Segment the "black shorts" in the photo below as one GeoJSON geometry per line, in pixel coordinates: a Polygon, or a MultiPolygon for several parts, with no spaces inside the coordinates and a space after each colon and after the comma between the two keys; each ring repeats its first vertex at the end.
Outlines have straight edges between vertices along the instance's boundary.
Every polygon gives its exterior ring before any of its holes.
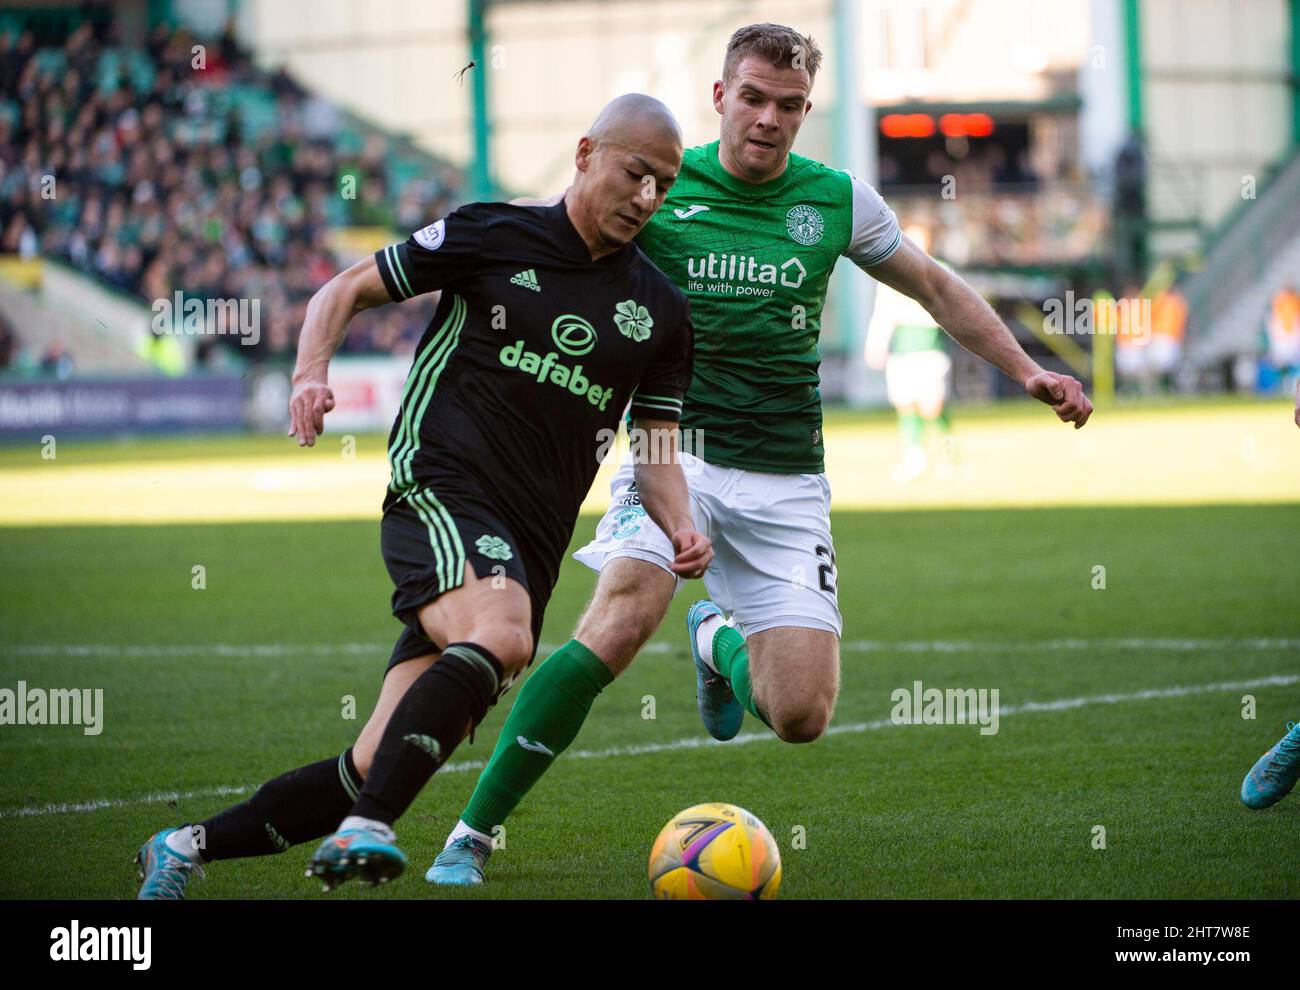
{"type": "Polygon", "coordinates": [[[423,486],[413,494],[386,506],[381,527],[381,548],[393,585],[392,612],[405,626],[394,647],[387,669],[409,659],[440,651],[445,644],[434,644],[419,624],[418,611],[428,603],[463,584],[465,563],[469,563],[478,579],[500,576],[518,581],[529,592],[534,656],[537,648],[545,609],[551,595],[560,561],[543,561],[537,548],[518,538],[486,496],[472,496],[462,492],[437,494],[433,487],[423,486]]]}

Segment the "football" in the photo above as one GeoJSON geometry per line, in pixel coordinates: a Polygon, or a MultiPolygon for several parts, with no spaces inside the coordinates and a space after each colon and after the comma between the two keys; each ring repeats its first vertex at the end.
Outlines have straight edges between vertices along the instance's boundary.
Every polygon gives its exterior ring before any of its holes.
{"type": "Polygon", "coordinates": [[[775,897],[781,880],[781,867],[778,847],[770,832],[758,818],[740,807],[723,803],[704,803],[687,808],[673,817],[658,834],[651,851],[648,875],[655,899],[727,900],[738,899],[771,899],[775,897]]]}

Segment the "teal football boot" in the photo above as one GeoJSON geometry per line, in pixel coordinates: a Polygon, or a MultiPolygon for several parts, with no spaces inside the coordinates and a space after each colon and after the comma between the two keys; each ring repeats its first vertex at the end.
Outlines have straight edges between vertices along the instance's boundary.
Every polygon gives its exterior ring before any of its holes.
{"type": "Polygon", "coordinates": [[[372,885],[384,884],[398,877],[405,869],[407,857],[394,843],[369,830],[353,828],[341,831],[326,838],[311,857],[305,875],[322,880],[324,892],[328,892],[350,879],[361,879],[372,885]]]}
{"type": "Polygon", "coordinates": [[[722,610],[711,600],[702,600],[694,603],[688,611],[686,623],[691,651],[697,674],[697,706],[706,729],[713,738],[722,741],[730,740],[738,734],[743,721],[744,709],[736,698],[728,681],[705,662],[697,649],[696,633],[701,623],[711,615],[723,616],[722,610]]]}
{"type": "Polygon", "coordinates": [[[166,843],[167,836],[178,829],[166,829],[155,834],[140,847],[135,857],[140,885],[136,899],[145,900],[184,900],[186,886],[192,875],[205,876],[201,866],[171,850],[166,843]]]}
{"type": "Polygon", "coordinates": [[[440,852],[424,877],[429,884],[451,886],[476,886],[484,883],[484,866],[492,851],[491,846],[469,834],[457,838],[440,852]]]}
{"type": "Polygon", "coordinates": [[[1300,775],[1300,722],[1288,722],[1288,733],[1261,757],[1243,780],[1240,797],[1243,803],[1253,809],[1263,809],[1280,801],[1293,789],[1300,775]]]}

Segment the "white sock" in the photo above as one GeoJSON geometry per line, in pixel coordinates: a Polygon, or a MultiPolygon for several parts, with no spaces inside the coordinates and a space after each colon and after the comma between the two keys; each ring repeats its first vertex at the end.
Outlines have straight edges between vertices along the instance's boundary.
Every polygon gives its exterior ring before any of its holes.
{"type": "Polygon", "coordinates": [[[712,646],[714,637],[719,630],[727,624],[721,615],[716,613],[709,616],[700,623],[696,630],[696,647],[705,664],[716,673],[718,672],[713,660],[712,646]]]}
{"type": "Polygon", "coordinates": [[[493,837],[469,826],[462,820],[458,820],[457,824],[449,835],[443,848],[449,847],[456,840],[465,835],[470,835],[490,848],[494,848],[493,837]]]}
{"type": "Polygon", "coordinates": [[[183,826],[168,834],[165,839],[165,843],[168,849],[194,863],[202,863],[200,850],[196,847],[190,826],[183,826]]]}
{"type": "Polygon", "coordinates": [[[373,833],[386,842],[394,842],[396,837],[393,829],[385,823],[375,820],[353,815],[349,815],[342,821],[337,830],[341,832],[352,829],[360,829],[373,833]]]}

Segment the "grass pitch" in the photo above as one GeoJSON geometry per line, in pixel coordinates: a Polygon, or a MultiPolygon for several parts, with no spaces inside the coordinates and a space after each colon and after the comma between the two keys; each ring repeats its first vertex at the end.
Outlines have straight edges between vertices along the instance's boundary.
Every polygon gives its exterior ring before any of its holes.
{"type": "MultiPolygon", "coordinates": [[[[437,776],[398,826],[412,868],[395,884],[377,891],[345,886],[330,897],[647,897],[646,858],[655,833],[676,810],[707,799],[741,804],[766,821],[783,851],[782,897],[1300,897],[1300,796],[1258,813],[1238,803],[1242,775],[1300,713],[1299,504],[839,511],[833,518],[845,625],[842,692],[831,734],[811,746],[785,746],[748,718],[740,741],[713,745],[698,724],[682,617],[702,585],[685,588],[649,649],[601,696],[576,743],[511,818],[482,890],[450,893],[426,887],[421,876],[468,797],[514,692],[437,776]],[[891,692],[920,680],[926,687],[998,689],[1003,716],[995,736],[970,725],[891,725],[891,692]]],[[[0,897],[132,897],[134,848],[158,827],[201,818],[245,796],[269,775],[344,750],[364,722],[398,626],[387,614],[389,586],[378,551],[378,519],[190,524],[15,526],[0,531],[0,686],[103,688],[104,732],[91,738],[74,726],[0,726],[0,897]],[[191,589],[193,566],[206,568],[206,590],[191,589]],[[356,697],[356,719],[347,719],[345,696],[356,697]]],[[[302,873],[309,845],[273,858],[214,864],[190,889],[193,898],[321,897],[302,873]]],[[[542,637],[550,645],[565,641],[595,579],[573,561],[565,566],[542,637]]]]}

